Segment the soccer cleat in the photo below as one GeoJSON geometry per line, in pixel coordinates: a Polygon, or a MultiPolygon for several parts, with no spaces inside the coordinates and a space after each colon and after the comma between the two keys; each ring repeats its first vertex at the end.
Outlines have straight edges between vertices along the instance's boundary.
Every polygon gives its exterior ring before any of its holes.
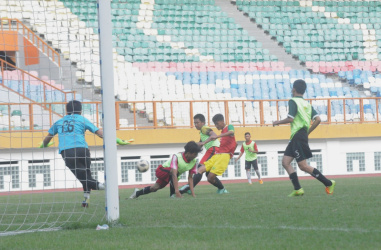
{"type": "Polygon", "coordinates": [[[300,196],[304,195],[304,191],[303,188],[298,189],[300,190],[294,190],[290,195],[289,193],[288,197],[300,196]]]}
{"type": "Polygon", "coordinates": [[[133,192],[129,198],[130,199],[136,199],[137,197],[137,191],[139,191],[138,187],[137,189],[136,187],[133,192]]]}
{"type": "Polygon", "coordinates": [[[331,195],[332,193],[333,195],[334,189],[336,184],[334,180],[331,180],[332,184],[331,186],[325,188],[327,194],[331,195]]]}
{"type": "Polygon", "coordinates": [[[191,189],[190,191],[189,189],[186,193],[189,195],[192,195],[191,189]]]}
{"type": "Polygon", "coordinates": [[[247,183],[250,185],[252,185],[252,182],[247,183]]]}
{"type": "Polygon", "coordinates": [[[87,208],[88,208],[89,204],[89,199],[88,199],[84,198],[86,199],[82,202],[82,207],[87,208]]]}
{"type": "Polygon", "coordinates": [[[217,194],[225,194],[229,193],[224,187],[223,189],[219,189],[217,190],[217,194]]]}
{"type": "Polygon", "coordinates": [[[261,180],[259,180],[259,184],[263,184],[263,181],[261,180]]]}
{"type": "Polygon", "coordinates": [[[187,184],[183,186],[178,190],[181,191],[185,190],[190,187],[189,186],[188,184],[187,184]]]}

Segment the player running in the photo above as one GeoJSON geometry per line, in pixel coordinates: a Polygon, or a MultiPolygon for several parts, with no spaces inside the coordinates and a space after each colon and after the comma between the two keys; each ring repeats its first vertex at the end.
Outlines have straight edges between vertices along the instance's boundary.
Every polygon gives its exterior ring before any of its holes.
{"type": "MultiPolygon", "coordinates": [[[[220,140],[211,140],[211,136],[215,137],[217,136],[213,130],[209,127],[205,125],[206,121],[205,116],[201,114],[196,114],[193,119],[194,119],[194,124],[196,129],[200,131],[200,142],[198,142],[199,147],[205,146],[206,152],[202,158],[198,167],[198,168],[213,156],[220,145],[220,140]]],[[[194,188],[201,180],[204,172],[199,172],[193,176],[193,182],[194,188]]],[[[184,185],[180,190],[180,194],[186,193],[191,194],[189,189],[189,185],[184,185]]],[[[217,188],[221,186],[220,181],[216,176],[216,181],[213,185],[217,187],[217,188]]],[[[206,175],[207,177],[209,173],[207,171],[206,175]]]]}
{"type": "Polygon", "coordinates": [[[303,99],[303,95],[305,92],[307,86],[304,80],[296,80],[293,85],[292,94],[293,98],[289,100],[289,110],[288,117],[282,120],[273,122],[273,126],[291,123],[291,136],[290,141],[285,151],[282,161],[282,165],[289,175],[294,187],[294,191],[289,195],[290,197],[297,196],[302,196],[304,192],[303,188],[300,186],[297,174],[291,165],[294,158],[296,159],[299,169],[310,174],[325,185],[327,194],[333,194],[336,181],[327,179],[319,170],[308,165],[306,160],[312,157],[312,154],[308,142],[308,135],[320,124],[321,120],[317,113],[309,102],[303,99]],[[312,119],[314,121],[310,127],[310,124],[312,119]]]}
{"type": "MultiPolygon", "coordinates": [[[[84,200],[81,205],[84,207],[88,207],[90,198],[91,189],[96,190],[101,190],[105,189],[104,184],[97,181],[92,177],[90,169],[91,161],[90,152],[88,148],[88,145],[85,140],[85,132],[88,130],[103,139],[103,131],[95,126],[87,119],[81,115],[82,111],[82,105],[80,101],[72,100],[67,103],[66,108],[67,115],[62,118],[53,124],[44,140],[40,143],[39,147],[42,148],[51,146],[54,142],[50,140],[58,133],[59,147],[59,152],[64,160],[65,164],[82,184],[84,192],[84,200]]],[[[120,145],[130,144],[133,140],[125,141],[117,138],[117,143],[120,145]]]]}
{"type": "Polygon", "coordinates": [[[137,198],[142,195],[145,195],[163,188],[170,182],[170,197],[174,197],[181,198],[182,196],[179,190],[178,184],[178,180],[181,174],[189,170],[188,178],[188,182],[192,196],[195,197],[193,183],[193,174],[196,174],[196,165],[197,161],[196,157],[201,150],[197,143],[190,141],[184,147],[185,151],[180,153],[175,154],[167,161],[163,164],[158,166],[156,170],[156,177],[158,178],[156,182],[153,186],[148,186],[140,190],[136,188],[135,189],[132,194],[129,198],[133,199],[137,198]]]}
{"type": "Polygon", "coordinates": [[[240,155],[235,159],[236,163],[242,156],[245,152],[245,168],[248,181],[248,182],[251,186],[252,183],[250,170],[252,165],[257,174],[258,178],[260,184],[263,184],[260,173],[258,168],[257,157],[258,150],[257,145],[254,141],[251,140],[251,136],[249,132],[245,132],[245,141],[242,145],[240,152],[240,155]]]}

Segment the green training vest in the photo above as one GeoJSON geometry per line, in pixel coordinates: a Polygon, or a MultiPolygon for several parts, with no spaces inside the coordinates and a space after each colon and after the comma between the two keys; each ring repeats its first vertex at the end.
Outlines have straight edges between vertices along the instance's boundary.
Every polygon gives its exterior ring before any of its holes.
{"type": "MultiPolygon", "coordinates": [[[[216,140],[213,140],[209,142],[204,145],[205,149],[207,150],[212,147],[215,146],[215,147],[219,147],[220,146],[220,142],[217,138],[216,140]]],[[[211,136],[207,135],[206,135],[201,132],[202,130],[201,128],[200,133],[200,138],[203,143],[205,141],[211,136]]]]}
{"type": "Polygon", "coordinates": [[[297,108],[297,113],[292,123],[291,124],[291,138],[289,139],[292,139],[296,132],[297,132],[301,129],[305,129],[308,132],[310,126],[311,120],[312,111],[312,107],[310,103],[302,98],[292,98],[292,100],[296,102],[297,108]]]}
{"type": "MultiPolygon", "coordinates": [[[[178,173],[178,177],[179,179],[180,175],[187,171],[191,170],[194,166],[197,160],[196,158],[191,161],[188,164],[183,158],[182,153],[178,153],[174,155],[178,156],[177,157],[178,163],[178,170],[177,168],[178,173]]],[[[170,167],[173,156],[163,164],[161,165],[165,168],[170,167]]]]}
{"type": "Polygon", "coordinates": [[[246,145],[246,142],[243,143],[243,147],[245,152],[245,160],[248,161],[252,161],[257,159],[257,153],[253,153],[247,150],[250,149],[254,151],[254,147],[255,143],[253,140],[249,145],[246,145]]]}

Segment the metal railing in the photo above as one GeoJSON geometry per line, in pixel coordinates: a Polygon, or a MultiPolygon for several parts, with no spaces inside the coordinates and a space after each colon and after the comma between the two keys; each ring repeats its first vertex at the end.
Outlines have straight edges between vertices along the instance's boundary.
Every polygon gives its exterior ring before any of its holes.
{"type": "MultiPolygon", "coordinates": [[[[217,105],[222,107],[218,113],[222,113],[227,123],[233,124],[237,127],[247,127],[270,126],[273,121],[287,117],[287,100],[196,100],[192,101],[137,101],[133,102],[119,101],[115,103],[116,117],[116,129],[121,130],[186,128],[194,128],[193,116],[198,113],[204,113],[207,125],[212,125],[212,116],[217,113],[210,108],[217,105]],[[128,119],[128,126],[121,124],[121,119],[128,119]],[[163,113],[163,104],[166,110],[164,118],[160,113],[163,113]],[[194,106],[200,106],[201,104],[204,112],[194,106]],[[238,118],[239,119],[233,120],[233,116],[238,118]],[[182,122],[178,122],[180,116],[182,122]],[[182,112],[179,117],[179,111],[182,112]]],[[[373,123],[380,123],[379,105],[381,98],[371,97],[373,98],[332,98],[308,99],[314,106],[319,105],[324,107],[327,112],[321,115],[322,119],[322,124],[350,124],[373,123]],[[347,108],[348,101],[359,107],[358,112],[352,113],[347,113],[347,108]],[[375,104],[375,112],[370,113],[364,109],[364,104],[370,102],[375,104]],[[333,106],[342,104],[342,113],[336,116],[333,115],[333,106]]],[[[19,109],[24,106],[23,120],[28,121],[29,127],[22,128],[23,131],[46,131],[60,117],[56,114],[62,115],[66,114],[64,108],[59,112],[54,112],[52,107],[59,104],[63,107],[66,103],[62,102],[56,103],[1,103],[0,113],[3,117],[8,113],[8,124],[0,124],[3,132],[19,131],[21,128],[13,128],[11,120],[11,113],[15,110],[19,109]],[[48,107],[44,116],[33,112],[35,105],[40,105],[48,107]],[[39,121],[44,123],[39,125],[39,121]]],[[[93,122],[97,127],[101,127],[101,120],[102,102],[83,102],[83,115],[93,122]]]]}
{"type": "Polygon", "coordinates": [[[67,94],[72,94],[74,99],[75,97],[75,91],[70,91],[66,92],[43,80],[33,75],[28,72],[21,69],[9,63],[2,59],[0,59],[0,63],[2,80],[1,80],[0,84],[10,90],[20,95],[27,100],[34,101],[28,97],[27,98],[27,94],[26,81],[36,81],[41,83],[43,88],[43,98],[42,102],[47,103],[46,95],[46,91],[49,89],[58,91],[65,96],[65,101],[69,100],[67,98],[67,94]],[[22,82],[22,87],[21,91],[16,91],[4,85],[4,81],[8,80],[12,80],[13,79],[8,79],[4,77],[5,68],[12,68],[17,70],[21,72],[21,79],[17,80],[22,82]],[[29,79],[24,79],[27,78],[29,79]]]}
{"type": "Polygon", "coordinates": [[[53,62],[57,63],[58,67],[60,67],[61,66],[60,61],[60,56],[58,52],[38,36],[30,29],[23,24],[22,22],[17,19],[1,18],[0,23],[0,27],[1,31],[7,30],[10,31],[17,31],[20,33],[50,58],[53,62]],[[4,22],[9,24],[4,26],[4,22]]]}

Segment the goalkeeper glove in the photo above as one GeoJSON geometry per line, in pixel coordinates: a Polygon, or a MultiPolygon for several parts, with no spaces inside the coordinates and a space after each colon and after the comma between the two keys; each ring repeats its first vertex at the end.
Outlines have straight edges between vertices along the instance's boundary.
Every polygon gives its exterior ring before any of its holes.
{"type": "Polygon", "coordinates": [[[40,143],[39,148],[42,148],[49,147],[54,144],[54,141],[50,141],[52,142],[49,142],[47,146],[46,145],[45,147],[43,142],[40,143]]]}
{"type": "Polygon", "coordinates": [[[135,140],[131,139],[127,141],[123,140],[119,138],[116,139],[117,144],[122,145],[127,145],[134,141],[135,140]]]}

